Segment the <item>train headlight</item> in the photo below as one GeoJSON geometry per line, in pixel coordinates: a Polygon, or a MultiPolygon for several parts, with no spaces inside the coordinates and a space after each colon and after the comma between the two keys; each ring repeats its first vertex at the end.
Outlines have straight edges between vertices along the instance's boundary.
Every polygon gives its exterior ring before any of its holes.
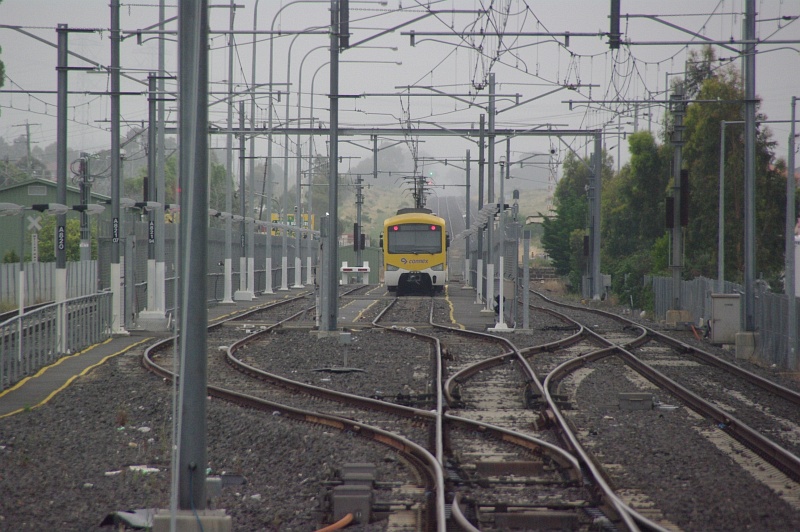
{"type": "Polygon", "coordinates": [[[389,271],[395,271],[399,270],[399,267],[394,265],[388,264],[386,266],[386,270],[389,271]]]}
{"type": "Polygon", "coordinates": [[[435,265],[430,268],[433,271],[443,271],[444,269],[444,264],[442,263],[435,265]]]}

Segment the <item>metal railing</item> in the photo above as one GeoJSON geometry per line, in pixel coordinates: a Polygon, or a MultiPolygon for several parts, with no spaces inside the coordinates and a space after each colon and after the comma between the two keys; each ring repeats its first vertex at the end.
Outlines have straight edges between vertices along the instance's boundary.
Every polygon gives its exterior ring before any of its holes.
{"type": "Polygon", "coordinates": [[[111,336],[112,300],[110,292],[103,292],[47,305],[4,322],[0,324],[0,391],[5,390],[27,376],[32,375],[43,367],[56,361],[63,356],[78,352],[111,336]]]}

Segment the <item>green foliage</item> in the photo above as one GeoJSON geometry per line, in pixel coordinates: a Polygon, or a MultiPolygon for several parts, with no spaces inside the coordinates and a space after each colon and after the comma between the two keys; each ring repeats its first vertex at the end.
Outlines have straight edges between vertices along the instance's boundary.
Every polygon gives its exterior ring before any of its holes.
{"type": "Polygon", "coordinates": [[[583,161],[570,152],[566,157],[563,167],[563,176],[556,188],[554,199],[555,217],[544,216],[543,227],[542,245],[547,253],[551,258],[558,274],[563,276],[569,274],[574,262],[571,242],[577,237],[575,231],[584,231],[588,217],[588,203],[585,192],[590,176],[590,171],[583,161]]]}
{"type": "MultiPolygon", "coordinates": [[[[226,211],[226,169],[222,164],[212,161],[210,165],[209,182],[209,207],[220,211],[226,211]]],[[[179,203],[177,184],[177,170],[178,158],[174,154],[166,159],[165,168],[165,194],[166,198],[164,202],[170,204],[179,203]]],[[[124,180],[124,196],[141,201],[144,196],[144,183],[147,176],[147,167],[143,167],[138,176],[130,178],[124,180]]],[[[233,211],[238,213],[238,203],[233,200],[233,211]]]]}
{"type": "Polygon", "coordinates": [[[643,278],[652,271],[652,258],[650,253],[646,251],[638,251],[617,261],[607,269],[612,275],[612,291],[617,294],[623,303],[639,309],[646,309],[648,304],[652,305],[649,299],[651,293],[649,289],[644,286],[643,278]]]}
{"type": "MultiPolygon", "coordinates": [[[[581,279],[586,269],[585,258],[583,254],[583,239],[587,234],[589,210],[588,200],[586,192],[592,173],[589,162],[582,159],[570,152],[566,157],[563,166],[563,176],[557,185],[554,197],[555,217],[543,216],[542,245],[552,260],[558,274],[569,277],[570,285],[577,291],[581,285],[581,279]]],[[[604,153],[601,173],[603,180],[608,180],[612,174],[612,160],[604,153]]]]}
{"type": "MultiPolygon", "coordinates": [[[[40,262],[55,262],[55,232],[56,216],[44,216],[41,229],[39,232],[39,242],[38,246],[40,262]]],[[[66,222],[66,233],[67,237],[66,258],[67,261],[80,261],[80,220],[76,218],[68,218],[66,222]]],[[[92,259],[97,259],[96,225],[90,216],[90,225],[92,234],[91,243],[91,255],[92,259]]]]}
{"type": "MultiPolygon", "coordinates": [[[[743,121],[742,105],[734,103],[700,103],[688,105],[685,121],[684,167],[688,169],[690,190],[689,219],[685,241],[686,271],[688,276],[716,277],[718,243],[719,197],[721,121],[743,121]]],[[[759,127],[756,134],[756,210],[755,254],[757,271],[767,277],[775,277],[783,268],[783,231],[785,212],[785,168],[782,162],[774,165],[774,144],[768,131],[759,127]]],[[[725,240],[725,268],[727,280],[741,281],[744,273],[744,124],[727,124],[725,139],[725,202],[724,206],[725,240]]],[[[697,93],[697,99],[727,101],[743,99],[744,92],[739,72],[732,67],[714,71],[704,78],[697,93]]]]}
{"type": "Polygon", "coordinates": [[[665,275],[669,272],[670,256],[671,251],[670,246],[670,237],[668,233],[665,233],[654,242],[650,250],[651,269],[650,273],[653,275],[665,275]]]}
{"type": "MultiPolygon", "coordinates": [[[[650,309],[652,298],[650,291],[642,287],[642,276],[647,275],[669,275],[672,252],[670,234],[665,229],[665,198],[673,193],[672,144],[668,141],[659,145],[650,133],[640,132],[629,136],[630,162],[612,179],[604,179],[602,214],[602,271],[612,274],[612,289],[621,299],[637,308],[650,309]]],[[[741,104],[725,102],[741,100],[744,93],[740,74],[734,67],[714,68],[715,55],[709,47],[700,52],[692,53],[686,79],[679,81],[688,99],[702,99],[704,103],[689,103],[684,118],[683,166],[689,173],[689,224],[684,230],[684,276],[690,278],[700,276],[716,278],[719,209],[720,143],[721,121],[743,121],[741,104]]],[[[775,286],[783,269],[786,168],[782,161],[773,161],[774,144],[767,130],[758,128],[756,142],[756,243],[756,268],[759,275],[775,286]]],[[[742,281],[744,259],[744,136],[742,123],[731,123],[726,126],[724,181],[725,253],[727,280],[742,281]]],[[[581,265],[572,260],[569,265],[571,278],[581,265]]],[[[549,238],[554,239],[557,232],[553,227],[549,238]]],[[[670,116],[667,129],[675,120],[670,116]]]]}
{"type": "MultiPolygon", "coordinates": [[[[177,157],[173,154],[166,159],[165,164],[164,176],[165,184],[165,198],[164,203],[178,203],[177,194],[177,157]]],[[[141,169],[138,176],[124,179],[123,188],[123,196],[139,201],[143,200],[144,188],[144,181],[147,176],[147,168],[146,166],[141,169]]]]}
{"type": "Polygon", "coordinates": [[[650,132],[642,131],[628,137],[631,160],[621,171],[619,175],[604,182],[602,198],[602,219],[603,263],[613,262],[620,257],[625,257],[649,249],[654,239],[658,238],[664,232],[665,191],[669,178],[669,154],[658,146],[650,132]]]}
{"type": "Polygon", "coordinates": [[[0,160],[0,186],[7,186],[25,181],[29,178],[26,173],[14,163],[8,161],[0,160]]]}
{"type": "Polygon", "coordinates": [[[12,250],[8,250],[4,255],[2,261],[2,263],[18,263],[19,261],[19,255],[16,251],[12,250]]]}

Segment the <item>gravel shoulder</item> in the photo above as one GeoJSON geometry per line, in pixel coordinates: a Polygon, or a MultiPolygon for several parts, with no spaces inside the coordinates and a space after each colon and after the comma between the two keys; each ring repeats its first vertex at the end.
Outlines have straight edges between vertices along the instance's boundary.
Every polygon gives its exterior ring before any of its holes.
{"type": "MultiPolygon", "coordinates": [[[[111,512],[145,508],[169,508],[170,497],[171,385],[145,372],[139,365],[140,352],[130,352],[113,359],[77,380],[44,406],[0,420],[0,522],[0,530],[19,531],[81,531],[110,530],[99,525],[111,512]],[[148,472],[135,471],[131,466],[147,466],[148,472]]],[[[241,475],[244,484],[225,486],[213,505],[232,516],[234,530],[263,531],[313,530],[320,524],[313,512],[318,505],[324,481],[332,479],[337,468],[349,462],[373,462],[378,468],[378,477],[394,477],[401,466],[396,455],[386,448],[339,433],[285,421],[279,415],[267,416],[211,399],[208,404],[207,455],[211,474],[241,475]]],[[[358,530],[383,530],[384,524],[354,527],[358,530]]]]}

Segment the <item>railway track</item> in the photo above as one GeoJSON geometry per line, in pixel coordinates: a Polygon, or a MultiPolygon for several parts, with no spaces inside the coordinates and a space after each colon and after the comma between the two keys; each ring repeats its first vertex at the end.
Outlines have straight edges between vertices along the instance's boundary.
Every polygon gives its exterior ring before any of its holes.
{"type": "MultiPolygon", "coordinates": [[[[641,410],[618,410],[620,397],[638,401],[646,380],[631,369],[625,350],[671,369],[694,367],[688,362],[674,362],[684,348],[671,353],[645,329],[610,316],[563,308],[547,302],[537,309],[538,334],[503,337],[462,330],[436,321],[449,314],[441,298],[415,297],[389,299],[381,295],[371,309],[373,321],[329,338],[313,338],[313,348],[302,351],[313,335],[308,325],[313,300],[307,296],[220,324],[209,332],[210,395],[287,419],[357,436],[365,456],[374,456],[374,447],[389,448],[404,467],[388,471],[376,460],[384,482],[370,484],[370,518],[384,522],[387,530],[406,530],[410,523],[423,530],[504,530],[516,527],[529,528],[661,530],[686,527],[681,517],[692,505],[661,502],[646,483],[653,485],[653,466],[633,473],[643,451],[636,438],[649,441],[641,410]],[[633,435],[627,430],[629,422],[636,427],[633,435]],[[390,367],[391,379],[382,368],[390,367]]],[[[645,418],[668,419],[657,430],[693,436],[696,451],[703,447],[724,455],[747,453],[752,486],[769,484],[785,491],[772,506],[783,506],[780,519],[792,521],[793,478],[773,457],[752,459],[744,445],[734,447],[731,439],[709,445],[712,431],[728,435],[728,424],[717,428],[687,408],[668,390],[655,392],[644,390],[658,399],[645,418]]],[[[315,510],[326,523],[337,515],[334,491],[329,485],[324,502],[315,510]]],[[[373,287],[359,288],[362,292],[343,296],[343,304],[366,296],[376,299],[373,287]]],[[[696,476],[668,468],[678,484],[696,476]]],[[[792,440],[789,429],[772,436],[792,440]]],[[[161,354],[160,364],[168,368],[172,359],[161,354]]],[[[732,486],[741,486],[742,475],[733,475],[732,486]]],[[[712,377],[693,375],[700,386],[712,377]]],[[[783,426],[792,428],[793,420],[787,413],[783,426]]],[[[701,486],[715,478],[707,473],[701,486]]],[[[738,391],[740,400],[750,392],[738,391]]]]}
{"type": "MultiPolygon", "coordinates": [[[[308,312],[301,297],[293,302],[262,309],[213,328],[209,334],[209,345],[219,344],[217,356],[209,352],[210,395],[272,415],[278,412],[286,418],[324,426],[327,430],[335,429],[390,449],[399,455],[410,471],[388,483],[389,487],[382,490],[374,485],[369,497],[383,502],[374,506],[375,515],[386,512],[390,529],[402,530],[412,521],[424,529],[435,530],[437,517],[433,512],[442,507],[427,500],[429,494],[441,493],[441,471],[427,449],[432,415],[429,410],[414,408],[401,404],[416,401],[418,393],[396,394],[391,398],[360,395],[337,389],[350,387],[347,377],[348,373],[359,373],[356,369],[332,363],[321,367],[303,369],[291,364],[291,356],[281,362],[274,359],[282,353],[280,348],[274,349],[276,343],[295,344],[311,332],[291,324],[308,312]],[[285,368],[282,375],[263,369],[275,365],[285,368]],[[308,382],[312,373],[321,375],[314,384],[308,382]]],[[[338,338],[321,338],[316,340],[318,349],[335,358],[341,349],[338,338]]],[[[172,373],[164,368],[172,362],[169,355],[160,355],[159,374],[167,376],[172,373]]],[[[387,332],[363,331],[375,347],[380,344],[376,335],[392,336],[391,330],[387,332]]],[[[319,510],[329,513],[328,520],[337,512],[335,503],[319,510]]],[[[146,357],[146,364],[153,368],[155,357],[151,352],[146,357]]],[[[420,364],[432,358],[428,349],[424,349],[420,364]]],[[[335,489],[329,500],[336,500],[335,489]]],[[[370,520],[369,515],[358,518],[370,520]]],[[[385,342],[390,346],[395,339],[385,342]]]]}
{"type": "Polygon", "coordinates": [[[549,373],[545,381],[546,390],[567,399],[554,414],[576,427],[575,445],[592,451],[625,502],[665,528],[698,527],[753,526],[771,528],[793,528],[798,521],[797,446],[789,434],[797,419],[795,414],[797,394],[704,351],[632,321],[608,313],[557,303],[538,295],[547,306],[560,309],[589,330],[606,347],[564,363],[549,373]],[[726,501],[744,492],[759,501],[757,511],[750,506],[728,508],[726,501]],[[771,525],[753,524],[763,520],[768,507],[771,525]],[[727,508],[722,515],[712,508],[727,508]],[[696,499],[681,495],[688,490],[696,499]]]}

